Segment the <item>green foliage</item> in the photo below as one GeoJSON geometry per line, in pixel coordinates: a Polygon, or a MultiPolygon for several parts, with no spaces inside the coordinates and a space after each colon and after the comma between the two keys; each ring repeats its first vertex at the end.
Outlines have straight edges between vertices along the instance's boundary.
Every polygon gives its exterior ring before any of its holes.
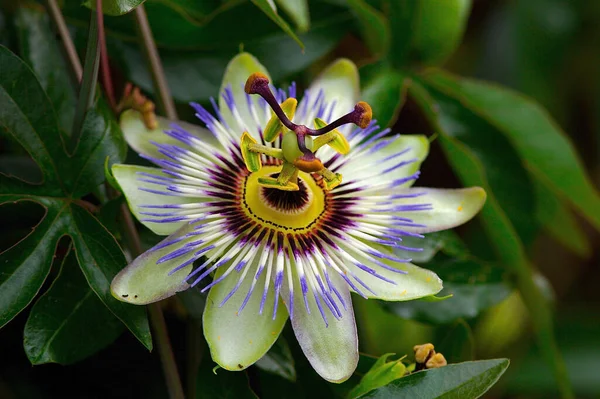
{"type": "Polygon", "coordinates": [[[198,371],[196,379],[196,399],[211,399],[215,398],[230,399],[253,399],[258,397],[252,390],[249,385],[248,378],[245,371],[237,372],[229,372],[220,368],[209,361],[203,361],[198,371]]]}
{"type": "Polygon", "coordinates": [[[458,363],[435,369],[418,372],[397,380],[383,387],[362,396],[362,398],[437,398],[441,397],[449,399],[477,398],[481,396],[492,387],[509,366],[509,359],[494,359],[481,361],[458,363]]]}
{"type": "Polygon", "coordinates": [[[389,42],[390,36],[388,22],[382,14],[371,6],[365,0],[349,0],[348,5],[352,10],[355,15],[365,39],[366,44],[375,55],[382,55],[388,52],[389,42]]]}
{"type": "Polygon", "coordinates": [[[32,308],[24,332],[24,342],[25,352],[33,365],[51,362],[66,364],[70,364],[85,358],[110,344],[122,333],[123,325],[103,304],[88,285],[78,266],[74,251],[69,251],[63,261],[60,273],[47,292],[42,295],[32,308]]]}
{"type": "MultiPolygon", "coordinates": [[[[103,0],[102,5],[102,10],[104,14],[113,16],[117,16],[125,14],[131,11],[138,6],[144,3],[145,0],[103,0]]],[[[96,0],[87,0],[83,2],[85,6],[95,10],[96,8],[96,0]]]]}
{"type": "Polygon", "coordinates": [[[1,263],[9,266],[0,277],[0,325],[6,324],[27,306],[35,297],[49,273],[54,252],[60,238],[67,235],[72,239],[80,266],[91,288],[98,297],[147,347],[151,348],[149,328],[143,309],[127,306],[111,297],[109,285],[112,278],[126,263],[125,258],[113,236],[83,207],[79,197],[95,189],[104,180],[103,165],[105,157],[118,161],[124,158],[125,147],[118,127],[106,108],[100,103],[86,115],[82,137],[74,154],[70,155],[66,153],[52,105],[40,84],[27,65],[7,49],[0,46],[0,63],[3,67],[3,73],[0,79],[0,121],[4,132],[22,145],[42,170],[43,184],[30,184],[16,177],[0,175],[0,198],[2,202],[32,201],[43,207],[45,214],[33,232],[0,255],[1,263]]]}
{"type": "Polygon", "coordinates": [[[280,16],[279,16],[275,7],[266,0],[252,0],[253,3],[262,11],[286,33],[295,40],[302,49],[304,49],[304,45],[292,30],[285,20],[280,16]]]}
{"type": "Polygon", "coordinates": [[[293,358],[288,344],[284,337],[279,337],[278,339],[268,352],[256,364],[256,366],[261,369],[282,377],[293,382],[296,381],[296,372],[293,358]]]}
{"type": "Polygon", "coordinates": [[[352,389],[348,396],[352,398],[359,397],[374,389],[387,385],[393,381],[404,376],[406,372],[406,366],[402,363],[402,359],[387,362],[387,358],[396,354],[386,354],[381,356],[371,368],[363,377],[358,385],[352,389]]]}

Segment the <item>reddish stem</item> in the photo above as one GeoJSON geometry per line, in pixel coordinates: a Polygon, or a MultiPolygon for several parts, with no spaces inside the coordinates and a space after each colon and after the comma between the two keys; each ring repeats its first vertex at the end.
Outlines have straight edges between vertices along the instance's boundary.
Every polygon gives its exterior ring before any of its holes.
{"type": "Polygon", "coordinates": [[[96,0],[96,11],[98,22],[98,37],[100,49],[100,72],[102,83],[107,99],[112,110],[115,111],[117,106],[114,93],[114,89],[111,77],[108,59],[104,26],[102,6],[102,0],[96,0]]]}

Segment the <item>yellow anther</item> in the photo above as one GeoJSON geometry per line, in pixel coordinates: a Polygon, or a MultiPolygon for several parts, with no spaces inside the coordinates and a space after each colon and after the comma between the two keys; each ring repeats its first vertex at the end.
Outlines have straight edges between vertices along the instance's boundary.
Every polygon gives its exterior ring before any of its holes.
{"type": "Polygon", "coordinates": [[[372,109],[368,103],[363,101],[359,101],[361,102],[358,102],[355,108],[361,109],[362,113],[360,116],[359,122],[357,123],[360,127],[364,129],[365,128],[369,125],[372,119],[372,109]]]}
{"type": "Polygon", "coordinates": [[[244,89],[246,93],[250,94],[254,94],[256,93],[255,88],[256,84],[264,84],[264,83],[268,84],[269,80],[267,76],[259,72],[254,72],[256,73],[251,74],[247,80],[244,89]]]}

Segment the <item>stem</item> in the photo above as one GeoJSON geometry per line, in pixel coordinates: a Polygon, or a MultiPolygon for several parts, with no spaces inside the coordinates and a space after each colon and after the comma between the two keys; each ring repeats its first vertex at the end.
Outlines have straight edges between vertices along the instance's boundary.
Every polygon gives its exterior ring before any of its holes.
{"type": "Polygon", "coordinates": [[[98,32],[97,19],[94,11],[92,11],[90,20],[88,38],[84,65],[78,100],[74,117],[71,133],[71,138],[69,148],[70,153],[74,152],[81,136],[81,131],[87,111],[92,106],[94,98],[98,74],[100,53],[98,43],[98,32]]]}
{"type": "MultiPolygon", "coordinates": [[[[134,11],[137,24],[147,59],[149,63],[154,85],[157,95],[157,102],[169,119],[176,120],[177,116],[174,103],[170,93],[156,45],[150,28],[144,6],[140,5],[134,11]]],[[[171,398],[184,398],[183,390],[173,354],[170,345],[162,310],[158,304],[150,304],[149,309],[151,322],[158,345],[159,354],[161,358],[169,392],[171,398]]],[[[140,241],[135,228],[131,228],[133,225],[130,212],[124,212],[128,215],[126,218],[127,224],[132,231],[134,240],[140,241]]],[[[140,247],[138,242],[135,247],[140,247]]]]}
{"type": "Polygon", "coordinates": [[[178,120],[174,102],[171,96],[157,48],[152,34],[143,3],[134,10],[135,17],[148,63],[149,63],[154,86],[156,90],[157,102],[167,118],[174,120],[178,120]]]}
{"type": "Polygon", "coordinates": [[[46,3],[50,18],[53,22],[54,26],[60,37],[64,52],[65,57],[66,57],[71,68],[77,84],[81,81],[83,73],[82,65],[73,42],[71,38],[66,24],[56,0],[47,0],[46,3]]]}
{"type": "MultiPolygon", "coordinates": [[[[97,20],[100,54],[100,65],[102,82],[107,99],[111,109],[114,111],[116,110],[116,102],[114,94],[114,90],[111,77],[110,72],[104,27],[103,12],[97,12],[97,20]]],[[[96,10],[102,10],[102,0],[96,0],[96,10]]]]}
{"type": "Polygon", "coordinates": [[[159,354],[161,360],[170,398],[175,399],[183,399],[184,395],[182,385],[173,354],[168,335],[167,329],[162,310],[159,303],[148,304],[148,307],[151,323],[159,354]]]}
{"type": "MultiPolygon", "coordinates": [[[[148,309],[154,338],[156,342],[170,398],[177,399],[183,399],[184,397],[182,386],[169,338],[162,310],[159,303],[148,304],[148,309]]],[[[141,242],[132,217],[126,204],[122,204],[121,209],[121,218],[126,237],[128,237],[130,249],[132,250],[132,255],[136,257],[143,252],[141,242]]]]}
{"type": "Polygon", "coordinates": [[[201,324],[195,320],[191,318],[188,321],[186,335],[187,335],[186,352],[187,353],[186,378],[187,382],[186,386],[187,398],[195,398],[196,394],[197,376],[199,367],[201,363],[204,349],[201,324]]]}

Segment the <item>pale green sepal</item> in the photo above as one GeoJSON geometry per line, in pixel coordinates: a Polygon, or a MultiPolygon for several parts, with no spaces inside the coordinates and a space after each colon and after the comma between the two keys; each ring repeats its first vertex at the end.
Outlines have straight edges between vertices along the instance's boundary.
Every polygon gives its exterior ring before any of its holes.
{"type": "Polygon", "coordinates": [[[429,210],[399,212],[398,215],[410,219],[417,224],[423,225],[423,227],[417,227],[403,226],[402,230],[418,233],[427,233],[450,229],[456,227],[465,223],[474,217],[482,208],[486,200],[486,192],[481,187],[474,187],[458,189],[443,189],[412,187],[398,192],[398,194],[425,193],[418,197],[399,200],[397,204],[431,204],[433,209],[429,210]]]}
{"type": "Polygon", "coordinates": [[[172,121],[157,115],[158,128],[154,129],[148,129],[144,123],[141,113],[135,110],[131,109],[123,112],[120,117],[119,123],[125,139],[131,148],[133,148],[136,152],[157,158],[163,159],[165,156],[158,152],[157,147],[152,142],[168,145],[174,145],[185,148],[189,148],[184,143],[171,137],[164,133],[165,130],[172,130],[172,124],[175,124],[201,140],[213,146],[219,146],[218,141],[210,131],[202,127],[181,121],[172,121]]]}
{"type": "MultiPolygon", "coordinates": [[[[437,294],[443,287],[442,281],[434,272],[417,266],[407,262],[396,262],[385,259],[377,259],[380,261],[393,268],[406,272],[406,274],[400,273],[385,269],[373,262],[365,261],[361,263],[375,270],[378,274],[395,283],[395,284],[382,280],[352,265],[352,269],[359,279],[365,283],[374,293],[368,291],[360,286],[357,286],[366,297],[389,301],[405,301],[427,297],[437,294]]],[[[387,249],[377,245],[375,249],[381,252],[388,253],[387,249]]]]}
{"type": "MultiPolygon", "coordinates": [[[[248,107],[244,90],[245,83],[250,75],[256,72],[259,72],[265,75],[271,80],[267,70],[255,57],[248,53],[243,52],[237,55],[230,61],[225,71],[219,93],[218,103],[221,114],[224,120],[233,132],[237,132],[240,136],[245,130],[255,137],[259,137],[258,126],[265,126],[268,120],[260,120],[258,125],[254,119],[248,107]],[[240,124],[225,100],[222,95],[230,85],[232,91],[236,109],[239,114],[240,124]]],[[[259,95],[251,95],[251,101],[253,102],[255,109],[260,109],[258,103],[259,95]]],[[[263,112],[257,112],[259,118],[264,117],[263,112]]]]}
{"type": "MultiPolygon", "coordinates": [[[[351,298],[347,283],[336,273],[332,272],[330,276],[332,282],[343,298],[346,306],[345,311],[341,303],[337,302],[342,314],[342,318],[337,320],[326,305],[322,302],[322,306],[327,318],[329,325],[326,325],[317,307],[314,296],[309,292],[308,299],[311,314],[307,313],[298,278],[294,273],[295,284],[297,288],[294,292],[294,305],[292,321],[292,326],[296,337],[305,355],[316,372],[323,378],[331,382],[338,383],[346,381],[353,373],[357,365],[359,357],[358,352],[358,338],[351,298]]],[[[289,297],[289,289],[285,278],[282,293],[283,298],[289,297]]]]}
{"type": "Polygon", "coordinates": [[[439,302],[447,300],[453,297],[455,295],[453,294],[449,294],[444,296],[439,296],[433,295],[421,298],[420,300],[426,302],[439,302]]]}
{"type": "MultiPolygon", "coordinates": [[[[111,284],[111,293],[116,299],[133,304],[140,305],[156,302],[171,296],[190,287],[185,281],[193,267],[192,263],[169,276],[171,270],[189,260],[194,255],[194,251],[169,261],[157,264],[159,259],[184,245],[191,240],[197,240],[197,237],[193,236],[172,245],[156,250],[151,249],[140,255],[114,278],[111,284]]],[[[194,229],[192,225],[187,224],[175,233],[162,241],[159,245],[187,234],[194,229]]]]}
{"type": "MultiPolygon", "coordinates": [[[[351,61],[347,59],[340,59],[329,65],[325,71],[321,73],[308,89],[311,94],[311,102],[322,89],[326,105],[335,101],[335,106],[333,110],[331,120],[327,121],[328,123],[351,111],[359,100],[360,91],[359,86],[359,77],[356,65],[351,61]]],[[[314,112],[306,112],[306,120],[297,122],[308,126],[313,123],[314,112]]],[[[303,109],[303,102],[307,100],[306,96],[298,106],[298,109],[303,109]]]]}
{"type": "MultiPolygon", "coordinates": [[[[275,320],[273,320],[274,296],[274,291],[269,289],[262,315],[259,313],[266,273],[262,273],[258,280],[254,291],[245,308],[239,313],[239,309],[247,294],[252,283],[258,262],[254,261],[237,292],[221,307],[219,306],[223,300],[237,284],[241,272],[232,271],[230,275],[210,289],[203,315],[203,321],[204,335],[209,345],[212,359],[226,370],[235,371],[244,370],[265,355],[278,338],[288,318],[288,313],[280,301],[275,320]]],[[[214,279],[218,278],[227,270],[224,266],[218,269],[214,279]]]]}
{"type": "Polygon", "coordinates": [[[371,368],[363,377],[358,385],[353,388],[347,396],[351,398],[357,398],[372,390],[383,386],[395,380],[404,376],[406,372],[406,367],[401,361],[407,356],[405,356],[397,360],[388,362],[387,360],[390,356],[394,356],[394,353],[389,353],[381,356],[371,368]]]}
{"type": "Polygon", "coordinates": [[[158,176],[169,177],[156,168],[132,165],[114,164],[111,169],[114,178],[117,182],[126,198],[131,211],[138,220],[156,234],[161,235],[168,235],[173,233],[186,224],[186,221],[167,223],[160,223],[145,221],[145,219],[155,219],[155,217],[143,215],[139,212],[156,212],[156,209],[149,209],[141,208],[140,205],[150,205],[181,204],[198,202],[198,199],[176,196],[170,196],[147,192],[139,189],[146,188],[156,190],[160,190],[161,186],[139,181],[143,177],[139,173],[143,172],[153,174],[158,176]]]}

